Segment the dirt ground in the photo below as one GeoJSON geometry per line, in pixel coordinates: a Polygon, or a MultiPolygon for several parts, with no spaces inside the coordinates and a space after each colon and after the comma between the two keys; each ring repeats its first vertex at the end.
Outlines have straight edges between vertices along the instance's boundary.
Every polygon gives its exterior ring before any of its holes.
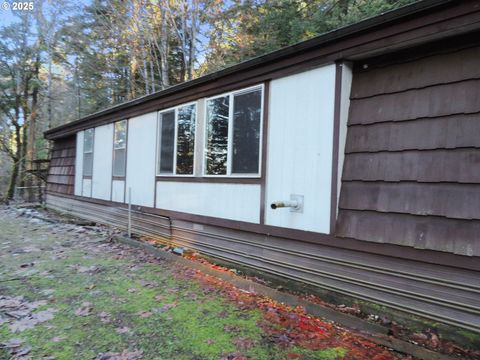
{"type": "Polygon", "coordinates": [[[326,321],[309,317],[299,309],[290,309],[236,288],[210,276],[154,257],[137,249],[109,242],[112,230],[105,227],[80,226],[56,221],[48,222],[35,217],[36,211],[3,207],[0,211],[0,359],[101,359],[105,360],[166,359],[365,359],[373,360],[410,358],[361,339],[348,331],[326,321]]]}

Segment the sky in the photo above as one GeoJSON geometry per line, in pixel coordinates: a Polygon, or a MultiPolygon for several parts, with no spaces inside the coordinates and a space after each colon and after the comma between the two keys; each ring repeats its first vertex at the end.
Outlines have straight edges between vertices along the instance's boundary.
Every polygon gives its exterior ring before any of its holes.
{"type": "Polygon", "coordinates": [[[7,26],[11,24],[11,23],[15,21],[15,18],[12,11],[11,12],[10,6],[11,2],[10,1],[0,0],[0,27],[7,26]],[[4,5],[7,4],[9,5],[4,5]]]}
{"type": "MultiPolygon", "coordinates": [[[[33,8],[41,1],[43,1],[43,6],[55,6],[59,4],[55,0],[36,0],[28,1],[6,0],[0,0],[0,27],[7,26],[18,20],[15,14],[21,11],[27,11],[33,14],[33,10],[18,10],[14,11],[13,8],[16,6],[18,9],[20,3],[23,4],[32,4],[33,8]]],[[[89,4],[92,2],[89,0],[65,0],[63,1],[72,5],[89,4]]]]}

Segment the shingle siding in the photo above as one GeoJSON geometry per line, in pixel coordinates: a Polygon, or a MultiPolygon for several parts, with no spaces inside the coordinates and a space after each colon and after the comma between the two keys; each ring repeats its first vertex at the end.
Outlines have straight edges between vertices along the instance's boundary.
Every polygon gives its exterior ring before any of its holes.
{"type": "Polygon", "coordinates": [[[387,243],[448,252],[464,255],[480,256],[480,127],[480,46],[447,52],[443,48],[440,54],[427,56],[401,63],[377,64],[372,67],[357,65],[353,78],[346,147],[336,235],[368,241],[387,243]]]}
{"type": "Polygon", "coordinates": [[[75,136],[65,138],[54,141],[49,169],[47,184],[47,191],[71,195],[74,193],[75,171],[76,141],[75,136]]]}

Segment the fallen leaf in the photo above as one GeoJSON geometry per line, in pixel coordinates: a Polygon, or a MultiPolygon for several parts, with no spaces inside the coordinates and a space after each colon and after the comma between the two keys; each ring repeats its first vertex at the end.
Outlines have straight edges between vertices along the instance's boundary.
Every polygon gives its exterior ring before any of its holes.
{"type": "Polygon", "coordinates": [[[153,313],[149,311],[141,311],[137,313],[138,316],[139,314],[139,316],[144,318],[149,317],[153,315],[153,313]]]}
{"type": "Polygon", "coordinates": [[[25,268],[34,266],[35,265],[32,261],[32,263],[25,263],[20,265],[20,268],[25,268]]]}
{"type": "Polygon", "coordinates": [[[129,327],[123,326],[125,327],[117,328],[115,331],[119,334],[127,334],[131,333],[131,329],[129,327]]]}
{"type": "Polygon", "coordinates": [[[135,288],[131,288],[127,290],[129,293],[137,293],[139,290],[135,288]]]}
{"type": "Polygon", "coordinates": [[[154,281],[152,281],[140,280],[140,284],[144,287],[148,287],[152,288],[153,287],[157,287],[158,285],[158,283],[154,281]]]}
{"type": "Polygon", "coordinates": [[[177,304],[175,301],[174,303],[166,304],[160,308],[164,311],[167,311],[177,306],[177,304]]]}
{"type": "Polygon", "coordinates": [[[1,344],[4,347],[8,349],[11,349],[20,347],[24,341],[22,339],[14,338],[12,340],[11,338],[8,342],[1,344]]]}
{"type": "Polygon", "coordinates": [[[81,304],[80,308],[79,308],[75,311],[75,315],[80,316],[86,316],[90,315],[93,310],[92,304],[89,302],[85,302],[81,304]]]}
{"type": "Polygon", "coordinates": [[[103,311],[98,314],[98,315],[100,318],[102,323],[109,323],[110,321],[110,316],[112,316],[108,313],[104,311],[103,311]]]}
{"type": "Polygon", "coordinates": [[[11,324],[10,325],[10,331],[14,333],[18,332],[22,332],[28,329],[30,329],[34,327],[38,322],[34,319],[30,318],[25,318],[16,321],[11,324]]]}
{"type": "Polygon", "coordinates": [[[155,300],[159,301],[163,301],[164,300],[164,296],[162,295],[156,295],[155,298],[155,300]]]}
{"type": "Polygon", "coordinates": [[[48,309],[43,311],[42,311],[29,315],[29,316],[16,321],[10,324],[10,330],[15,333],[16,332],[21,332],[25,330],[30,329],[37,325],[39,323],[46,322],[44,321],[52,320],[54,316],[53,313],[57,311],[54,309],[48,309]]]}
{"type": "Polygon", "coordinates": [[[4,313],[7,315],[16,319],[19,319],[28,316],[31,312],[30,310],[26,309],[22,310],[14,310],[6,312],[4,313]]]}
{"type": "Polygon", "coordinates": [[[23,305],[23,298],[22,296],[18,296],[16,297],[11,298],[7,297],[0,297],[0,309],[3,308],[17,308],[23,305]]]}
{"type": "Polygon", "coordinates": [[[186,298],[193,301],[197,301],[198,299],[198,298],[197,294],[193,293],[190,293],[186,295],[185,298],[186,298]]]}
{"type": "Polygon", "coordinates": [[[56,343],[61,342],[64,340],[65,340],[65,338],[60,336],[58,336],[53,338],[49,341],[56,343]]]}
{"type": "Polygon", "coordinates": [[[53,309],[51,308],[46,310],[37,312],[38,313],[33,313],[31,316],[39,322],[43,322],[51,320],[54,318],[54,314],[56,311],[56,309],[53,309]]]}
{"type": "Polygon", "coordinates": [[[240,332],[240,328],[238,326],[234,325],[225,325],[224,327],[224,331],[228,333],[232,333],[233,331],[233,333],[240,332]]]}
{"type": "Polygon", "coordinates": [[[437,334],[431,331],[429,332],[430,336],[430,340],[429,343],[431,347],[435,349],[439,347],[440,345],[440,340],[437,334]]]}
{"type": "Polygon", "coordinates": [[[95,273],[100,271],[99,267],[93,265],[88,267],[86,266],[80,266],[77,268],[77,272],[82,273],[95,273]]]}
{"type": "Polygon", "coordinates": [[[247,359],[243,354],[235,352],[236,353],[231,353],[222,355],[219,360],[245,360],[247,359]]]}
{"type": "Polygon", "coordinates": [[[218,317],[223,319],[224,318],[228,317],[229,316],[229,312],[226,310],[224,310],[218,314],[218,317]]]}
{"type": "Polygon", "coordinates": [[[233,342],[239,350],[246,350],[251,348],[255,346],[255,342],[251,339],[246,337],[239,337],[235,339],[234,338],[233,342]]]}
{"type": "Polygon", "coordinates": [[[130,352],[126,350],[125,349],[122,353],[114,352],[108,352],[104,354],[100,354],[94,359],[97,360],[137,360],[141,359],[143,351],[136,351],[130,352]]]}
{"type": "Polygon", "coordinates": [[[31,352],[32,348],[30,347],[27,347],[23,348],[15,349],[9,353],[12,355],[15,355],[10,359],[13,360],[17,360],[23,359],[25,355],[27,355],[31,352]]]}

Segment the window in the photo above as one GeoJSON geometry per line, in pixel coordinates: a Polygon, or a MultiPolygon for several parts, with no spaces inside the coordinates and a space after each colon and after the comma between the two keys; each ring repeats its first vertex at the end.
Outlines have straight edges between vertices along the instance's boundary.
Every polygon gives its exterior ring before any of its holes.
{"type": "Polygon", "coordinates": [[[194,144],[195,136],[196,104],[191,104],[178,107],[174,109],[162,112],[159,116],[159,153],[157,171],[159,175],[193,175],[194,169],[194,144]]]}
{"type": "Polygon", "coordinates": [[[209,175],[240,175],[258,176],[260,172],[260,154],[262,114],[262,87],[258,87],[251,89],[243,90],[207,100],[206,107],[206,128],[205,167],[204,174],[209,175]]]}
{"type": "Polygon", "coordinates": [[[127,120],[122,120],[124,121],[119,121],[114,124],[113,164],[113,176],[125,177],[126,167],[126,153],[127,131],[127,120]]]}
{"type": "Polygon", "coordinates": [[[94,129],[92,128],[84,131],[83,155],[83,176],[88,176],[88,177],[92,176],[93,168],[93,157],[94,135],[94,129]]]}

